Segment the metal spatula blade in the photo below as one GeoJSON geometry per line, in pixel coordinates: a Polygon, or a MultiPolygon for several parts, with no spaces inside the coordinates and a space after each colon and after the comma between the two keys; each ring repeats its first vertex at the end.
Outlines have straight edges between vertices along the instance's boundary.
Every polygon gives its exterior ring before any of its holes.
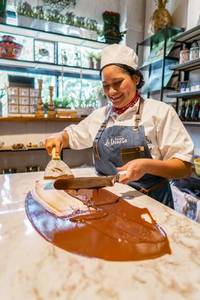
{"type": "Polygon", "coordinates": [[[73,178],[74,176],[71,171],[68,165],[63,162],[60,158],[61,157],[57,155],[55,151],[55,146],[52,150],[52,156],[51,160],[48,164],[45,169],[44,175],[44,179],[54,179],[60,176],[62,176],[64,175],[70,178],[73,178]]]}
{"type": "Polygon", "coordinates": [[[70,189],[73,190],[82,189],[99,188],[109,186],[113,186],[115,182],[117,182],[119,178],[119,174],[112,176],[106,176],[86,177],[66,178],[60,178],[56,179],[54,183],[54,187],[59,190],[61,189],[64,190],[70,189]]]}

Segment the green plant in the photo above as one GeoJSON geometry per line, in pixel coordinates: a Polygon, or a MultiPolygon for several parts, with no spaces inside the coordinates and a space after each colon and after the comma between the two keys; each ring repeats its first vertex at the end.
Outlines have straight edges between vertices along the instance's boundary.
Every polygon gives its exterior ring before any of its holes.
{"type": "MultiPolygon", "coordinates": [[[[74,12],[66,12],[66,14],[65,15],[60,13],[60,6],[55,4],[58,2],[62,2],[64,1],[55,1],[50,5],[51,4],[47,5],[45,9],[41,6],[32,7],[27,1],[23,2],[19,2],[17,9],[18,15],[21,15],[39,19],[50,21],[58,23],[65,24],[78,27],[96,31],[99,35],[98,24],[96,20],[80,16],[75,16],[74,12]]],[[[71,0],[71,1],[71,3],[77,1],[71,0]]],[[[46,1],[50,3],[52,1],[46,1]]],[[[66,3],[68,2],[67,0],[66,3]]],[[[66,5],[65,8],[67,7],[66,5]]]]}
{"type": "Polygon", "coordinates": [[[105,11],[103,14],[103,23],[104,21],[103,31],[102,33],[107,43],[119,43],[122,39],[124,35],[125,35],[127,31],[120,32],[120,14],[116,12],[109,11],[105,11]]]}
{"type": "Polygon", "coordinates": [[[3,88],[1,88],[0,91],[0,99],[4,97],[6,93],[6,90],[3,88]]]}
{"type": "Polygon", "coordinates": [[[48,7],[52,9],[57,9],[55,10],[62,11],[63,9],[74,8],[76,5],[76,0],[43,0],[44,4],[48,7]]]}
{"type": "Polygon", "coordinates": [[[22,1],[21,3],[20,1],[17,7],[17,13],[20,15],[26,16],[33,17],[34,13],[31,5],[26,1],[22,3],[22,1]]]}
{"type": "Polygon", "coordinates": [[[54,104],[55,108],[71,108],[72,104],[72,100],[69,96],[68,98],[66,97],[62,99],[58,98],[54,99],[54,104]]]}

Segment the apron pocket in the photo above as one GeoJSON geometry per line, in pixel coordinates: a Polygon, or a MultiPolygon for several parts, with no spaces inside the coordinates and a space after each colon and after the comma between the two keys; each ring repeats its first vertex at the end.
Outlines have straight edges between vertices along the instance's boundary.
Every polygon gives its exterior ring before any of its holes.
{"type": "Polygon", "coordinates": [[[121,159],[121,160],[123,163],[124,164],[132,160],[144,157],[144,146],[137,146],[139,147],[127,148],[121,149],[120,153],[121,159]]]}

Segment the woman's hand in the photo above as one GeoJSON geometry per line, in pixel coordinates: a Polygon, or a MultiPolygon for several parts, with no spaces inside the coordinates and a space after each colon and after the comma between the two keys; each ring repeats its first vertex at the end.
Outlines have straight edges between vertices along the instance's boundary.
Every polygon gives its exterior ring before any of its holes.
{"type": "Polygon", "coordinates": [[[48,137],[45,141],[45,146],[47,151],[50,156],[51,156],[53,146],[54,148],[55,146],[55,151],[56,155],[59,155],[60,157],[60,153],[63,147],[63,133],[61,132],[54,134],[48,137]]]}
{"type": "Polygon", "coordinates": [[[127,183],[130,181],[136,181],[138,180],[147,173],[153,175],[158,176],[169,179],[180,178],[187,176],[190,176],[191,172],[191,164],[188,162],[183,161],[177,158],[173,158],[168,160],[160,160],[148,158],[143,158],[139,159],[136,159],[129,162],[123,166],[116,169],[119,171],[126,171],[126,173],[120,176],[119,182],[123,183],[127,183]]]}
{"type": "Polygon", "coordinates": [[[120,175],[120,177],[119,182],[123,183],[127,183],[130,181],[136,181],[138,180],[145,175],[145,163],[146,159],[136,159],[129,162],[123,166],[122,167],[118,167],[117,169],[119,172],[122,171],[126,171],[124,174],[120,175]]]}

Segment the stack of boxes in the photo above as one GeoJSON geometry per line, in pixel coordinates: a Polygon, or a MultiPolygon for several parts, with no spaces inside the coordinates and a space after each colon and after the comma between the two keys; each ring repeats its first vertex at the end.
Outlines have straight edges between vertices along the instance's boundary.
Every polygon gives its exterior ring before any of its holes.
{"type": "Polygon", "coordinates": [[[18,87],[14,86],[16,87],[9,87],[8,90],[8,114],[35,114],[36,107],[37,103],[38,94],[38,90],[34,89],[35,88],[22,87],[18,87]]]}

